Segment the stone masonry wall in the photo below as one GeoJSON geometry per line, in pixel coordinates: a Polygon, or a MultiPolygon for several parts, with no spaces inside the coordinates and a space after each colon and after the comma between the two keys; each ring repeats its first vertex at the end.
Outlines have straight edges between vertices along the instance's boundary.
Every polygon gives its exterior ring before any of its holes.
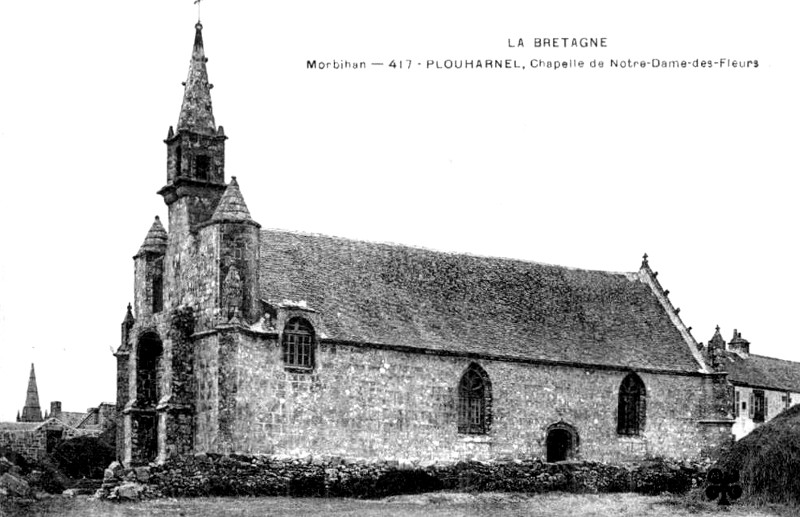
{"type": "Polygon", "coordinates": [[[129,400],[129,353],[125,353],[117,356],[117,378],[116,411],[115,415],[116,421],[116,451],[117,459],[120,460],[125,457],[124,424],[124,418],[123,411],[129,400]]]}
{"type": "MultiPolygon", "coordinates": [[[[257,318],[258,279],[257,274],[259,259],[259,228],[246,224],[219,224],[219,230],[221,243],[219,257],[219,279],[225,279],[231,267],[235,267],[241,282],[241,291],[238,295],[233,305],[240,310],[242,316],[248,320],[253,321],[257,318]]],[[[221,299],[220,302],[223,313],[229,319],[231,315],[224,310],[230,308],[232,301],[221,299]]]]}
{"type": "Polygon", "coordinates": [[[545,457],[547,426],[561,422],[574,426],[579,436],[578,459],[597,461],[624,461],[648,457],[699,458],[706,433],[696,422],[708,413],[701,377],[640,373],[647,391],[647,424],[641,437],[623,437],[616,434],[618,387],[627,372],[489,361],[476,361],[490,375],[493,391],[492,426],[488,435],[458,435],[456,428],[456,401],[459,378],[472,361],[465,358],[434,356],[355,346],[325,344],[318,346],[316,369],[310,374],[285,372],[277,339],[263,339],[238,332],[205,341],[206,385],[200,401],[203,424],[198,423],[198,451],[302,455],[310,453],[373,458],[410,458],[420,460],[496,459],[505,457],[529,459],[545,457]]]}
{"type": "MultiPolygon", "coordinates": [[[[213,327],[215,322],[209,320],[207,315],[211,309],[218,306],[219,288],[219,272],[217,268],[219,253],[219,235],[215,227],[207,226],[195,233],[189,232],[188,221],[185,211],[173,206],[170,211],[170,236],[165,266],[165,293],[169,293],[164,307],[170,310],[182,307],[191,307],[197,310],[198,329],[207,329],[213,327]]],[[[186,201],[182,199],[175,202],[175,206],[186,201]]]]}
{"type": "Polygon", "coordinates": [[[61,439],[69,439],[81,436],[97,436],[102,432],[98,429],[77,429],[66,426],[58,421],[47,421],[37,428],[28,430],[0,430],[0,447],[8,448],[13,451],[24,456],[28,459],[38,461],[43,459],[47,453],[47,431],[51,430],[58,431],[62,431],[61,439]]]}
{"type": "Polygon", "coordinates": [[[199,451],[213,451],[218,449],[217,435],[218,427],[218,403],[219,395],[218,382],[219,360],[218,354],[219,348],[219,334],[211,334],[195,341],[195,367],[196,389],[195,422],[195,449],[199,451]]]}

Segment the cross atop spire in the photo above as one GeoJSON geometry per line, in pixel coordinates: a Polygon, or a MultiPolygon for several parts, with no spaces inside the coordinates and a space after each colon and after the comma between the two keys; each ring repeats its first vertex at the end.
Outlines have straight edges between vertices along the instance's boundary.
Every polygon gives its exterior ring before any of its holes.
{"type": "Polygon", "coordinates": [[[210,90],[214,85],[209,84],[206,66],[207,59],[205,56],[202,35],[202,25],[199,21],[195,26],[196,31],[188,76],[184,84],[185,90],[177,127],[178,131],[184,130],[207,135],[216,135],[216,127],[212,109],[210,90]]]}

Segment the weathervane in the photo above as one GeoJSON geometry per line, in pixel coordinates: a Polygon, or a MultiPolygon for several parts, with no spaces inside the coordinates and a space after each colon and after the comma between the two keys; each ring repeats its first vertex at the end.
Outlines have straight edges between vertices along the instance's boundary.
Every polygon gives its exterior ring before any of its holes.
{"type": "Polygon", "coordinates": [[[198,9],[198,24],[200,21],[200,4],[201,0],[194,0],[194,4],[196,4],[198,9]]]}

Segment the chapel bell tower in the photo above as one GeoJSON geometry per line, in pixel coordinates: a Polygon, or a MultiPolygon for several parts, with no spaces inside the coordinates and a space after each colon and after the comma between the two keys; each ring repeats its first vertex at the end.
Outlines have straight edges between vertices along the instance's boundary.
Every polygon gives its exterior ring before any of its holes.
{"type": "Polygon", "coordinates": [[[188,76],[184,84],[185,89],[176,132],[170,126],[167,138],[167,184],[159,190],[169,208],[170,233],[174,230],[194,230],[197,225],[210,219],[226,187],[224,172],[224,150],[226,137],[222,126],[217,127],[213,115],[210,91],[213,87],[208,80],[202,35],[202,26],[199,22],[195,25],[196,31],[188,76]]]}

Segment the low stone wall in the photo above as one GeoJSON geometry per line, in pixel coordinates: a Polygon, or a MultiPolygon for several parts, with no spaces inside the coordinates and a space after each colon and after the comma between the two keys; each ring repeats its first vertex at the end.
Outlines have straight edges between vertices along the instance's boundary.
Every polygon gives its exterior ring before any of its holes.
{"type": "Polygon", "coordinates": [[[297,459],[269,456],[198,454],[194,456],[173,458],[162,465],[126,469],[116,463],[106,471],[106,479],[98,497],[133,499],[141,497],[248,496],[345,497],[374,498],[407,493],[417,493],[438,490],[539,492],[556,491],[579,492],[634,492],[652,494],[664,492],[681,493],[703,483],[708,465],[654,460],[634,464],[614,465],[591,462],[544,463],[540,461],[517,461],[497,463],[472,462],[419,464],[390,461],[374,462],[327,457],[297,459]]]}

